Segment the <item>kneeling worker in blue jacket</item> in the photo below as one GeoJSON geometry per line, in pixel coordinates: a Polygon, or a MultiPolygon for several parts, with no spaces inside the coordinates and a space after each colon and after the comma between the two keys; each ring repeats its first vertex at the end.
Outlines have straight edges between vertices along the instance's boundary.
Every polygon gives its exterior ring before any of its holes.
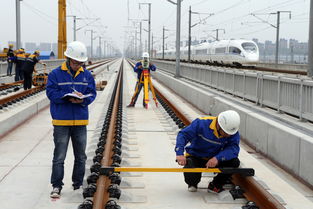
{"type": "MultiPolygon", "coordinates": [[[[240,148],[239,146],[240,136],[238,131],[240,123],[240,116],[236,111],[230,110],[222,112],[216,117],[205,117],[196,119],[188,126],[180,131],[177,136],[175,149],[176,155],[176,160],[180,166],[184,166],[184,168],[198,168],[231,167],[235,168],[239,167],[240,163],[238,156],[240,148]]],[[[219,173],[218,175],[214,177],[212,182],[209,183],[207,191],[217,193],[223,191],[223,186],[229,179],[232,175],[219,173]]],[[[184,173],[185,182],[188,184],[188,191],[193,192],[197,191],[197,186],[201,179],[201,173],[184,173]]]]}

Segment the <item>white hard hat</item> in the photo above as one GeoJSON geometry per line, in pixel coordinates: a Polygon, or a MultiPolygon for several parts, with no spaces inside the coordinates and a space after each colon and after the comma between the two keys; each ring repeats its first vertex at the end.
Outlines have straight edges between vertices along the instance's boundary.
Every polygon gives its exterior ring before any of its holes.
{"type": "Polygon", "coordinates": [[[149,53],[148,52],[144,52],[142,55],[143,58],[149,58],[149,53]]]}
{"type": "Polygon", "coordinates": [[[230,135],[233,135],[238,131],[240,123],[240,118],[239,114],[235,111],[231,110],[226,110],[228,111],[221,112],[218,116],[218,123],[220,127],[221,127],[224,132],[230,135]]]}
{"type": "Polygon", "coordinates": [[[87,61],[88,57],[87,56],[87,51],[86,47],[83,43],[78,41],[75,41],[68,44],[66,51],[64,53],[65,56],[72,59],[80,62],[84,62],[87,61]]]}

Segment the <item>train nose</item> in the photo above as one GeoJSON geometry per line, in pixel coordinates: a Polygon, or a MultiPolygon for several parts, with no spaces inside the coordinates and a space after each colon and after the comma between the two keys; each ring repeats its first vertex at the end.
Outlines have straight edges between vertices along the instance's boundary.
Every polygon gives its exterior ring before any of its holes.
{"type": "Polygon", "coordinates": [[[250,63],[258,63],[259,61],[259,55],[255,54],[248,54],[250,55],[246,56],[247,61],[250,63]]]}

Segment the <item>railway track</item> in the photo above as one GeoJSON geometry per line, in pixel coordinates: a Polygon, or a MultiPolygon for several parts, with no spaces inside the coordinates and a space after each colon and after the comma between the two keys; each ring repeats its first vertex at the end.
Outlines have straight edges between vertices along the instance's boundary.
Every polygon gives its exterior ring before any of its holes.
{"type": "MultiPolygon", "coordinates": [[[[223,65],[206,62],[192,61],[189,63],[203,65],[218,66],[222,66],[226,67],[239,69],[244,70],[262,71],[265,72],[281,73],[288,74],[303,75],[307,75],[307,71],[301,70],[291,70],[281,69],[271,68],[261,67],[245,66],[241,66],[223,65]]],[[[164,61],[173,61],[175,60],[168,59],[164,59],[164,61]]],[[[181,60],[182,63],[187,63],[189,62],[185,60],[181,60]]],[[[161,60],[163,59],[158,59],[161,60]]]]}
{"type": "MultiPolygon", "coordinates": [[[[105,119],[102,126],[102,130],[98,140],[93,160],[93,164],[90,168],[91,173],[87,179],[88,185],[84,190],[83,194],[85,201],[78,206],[79,209],[117,209],[121,208],[118,204],[118,199],[120,198],[122,190],[118,187],[121,182],[121,177],[119,172],[114,172],[107,176],[105,175],[101,175],[101,168],[106,167],[120,167],[122,152],[122,137],[123,115],[123,62],[122,62],[119,73],[105,119]]],[[[285,209],[285,207],[273,196],[265,189],[252,177],[242,176],[238,174],[233,175],[232,183],[235,185],[232,190],[234,193],[233,198],[246,198],[246,205],[242,206],[243,209],[285,209]]],[[[155,89],[158,101],[173,120],[178,127],[182,128],[190,124],[192,122],[173,104],[156,88],[155,89]]],[[[129,62],[132,66],[134,64],[129,62]]]]}

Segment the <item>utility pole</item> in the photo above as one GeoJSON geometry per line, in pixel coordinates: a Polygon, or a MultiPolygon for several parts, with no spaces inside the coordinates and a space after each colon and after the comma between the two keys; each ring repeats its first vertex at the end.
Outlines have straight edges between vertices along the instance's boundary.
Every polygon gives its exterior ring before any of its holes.
{"type": "Polygon", "coordinates": [[[175,77],[178,78],[180,77],[180,34],[181,18],[181,0],[177,0],[177,14],[176,31],[176,72],[175,77]]]}
{"type": "Polygon", "coordinates": [[[70,15],[66,17],[73,17],[73,41],[76,41],[76,19],[77,19],[75,15],[70,15]]]}
{"type": "Polygon", "coordinates": [[[164,38],[165,34],[165,29],[163,25],[163,31],[162,38],[163,36],[162,41],[162,59],[164,59],[164,42],[165,36],[164,38]]]}
{"type": "Polygon", "coordinates": [[[103,44],[103,56],[105,59],[106,55],[106,41],[104,39],[103,44]]]}
{"type": "Polygon", "coordinates": [[[279,50],[279,34],[280,18],[280,11],[277,11],[277,18],[276,31],[277,29],[276,36],[276,43],[275,58],[275,63],[278,64],[278,60],[279,60],[278,56],[279,50]]]}
{"type": "Polygon", "coordinates": [[[153,59],[153,34],[152,32],[152,36],[151,49],[151,56],[153,59]]]}
{"type": "Polygon", "coordinates": [[[139,57],[138,56],[137,49],[137,27],[134,28],[136,28],[135,33],[135,58],[139,57]]]}
{"type": "Polygon", "coordinates": [[[23,1],[21,0],[16,0],[16,49],[22,48],[21,47],[21,28],[20,13],[20,1],[23,1]]]}
{"type": "Polygon", "coordinates": [[[148,33],[148,49],[149,55],[151,53],[150,50],[150,41],[151,35],[150,37],[151,33],[151,3],[147,4],[149,5],[149,13],[148,28],[149,32],[148,33]]]}
{"type": "Polygon", "coordinates": [[[140,49],[139,56],[141,56],[142,52],[142,21],[140,21],[140,49]]]}
{"type": "Polygon", "coordinates": [[[177,7],[176,27],[176,72],[174,77],[179,78],[180,76],[180,35],[181,17],[181,1],[183,0],[177,0],[177,3],[176,3],[171,0],[166,0],[169,2],[176,5],[177,7]]]}
{"type": "Polygon", "coordinates": [[[309,32],[309,38],[308,55],[308,76],[312,77],[313,75],[313,44],[313,0],[311,0],[310,3],[310,15],[309,32]]]}
{"type": "Polygon", "coordinates": [[[162,59],[164,59],[164,50],[165,36],[165,31],[169,31],[166,29],[165,28],[163,25],[163,37],[162,50],[162,59]]]}
{"type": "Polygon", "coordinates": [[[188,62],[190,62],[191,52],[191,28],[199,24],[200,22],[193,25],[191,25],[191,15],[194,14],[206,14],[210,15],[206,18],[208,18],[213,15],[215,14],[213,13],[204,13],[192,12],[191,7],[190,5],[189,10],[189,23],[188,38],[188,62]]]}
{"type": "Polygon", "coordinates": [[[88,30],[84,31],[86,32],[90,31],[91,33],[91,54],[90,58],[93,58],[93,35],[94,31],[91,29],[92,30],[88,30]]]}
{"type": "Polygon", "coordinates": [[[251,15],[262,21],[264,23],[266,23],[275,28],[276,28],[276,44],[275,59],[275,63],[278,64],[279,46],[279,37],[280,21],[280,13],[289,13],[289,19],[291,19],[291,11],[278,11],[275,13],[270,13],[268,14],[277,15],[277,22],[276,26],[261,18],[256,16],[256,14],[251,13],[251,15]]]}
{"type": "Polygon", "coordinates": [[[291,60],[292,65],[294,62],[294,51],[293,53],[294,45],[292,44],[290,44],[290,48],[291,60]]]}
{"type": "Polygon", "coordinates": [[[64,51],[66,50],[67,44],[67,40],[66,21],[66,0],[58,0],[58,59],[64,59],[64,51]]]}
{"type": "Polygon", "coordinates": [[[278,11],[275,13],[269,13],[272,14],[277,15],[276,33],[276,43],[275,58],[275,64],[278,64],[279,58],[279,38],[280,22],[280,13],[289,13],[289,19],[291,19],[291,11],[278,11]]]}
{"type": "Polygon", "coordinates": [[[148,16],[149,14],[148,23],[148,51],[149,55],[151,53],[150,50],[151,41],[150,43],[151,33],[151,3],[139,3],[139,8],[140,10],[140,5],[148,5],[148,14],[149,12],[148,16]]]}
{"type": "Polygon", "coordinates": [[[219,35],[218,31],[222,30],[225,34],[225,29],[216,29],[211,31],[216,31],[216,39],[218,42],[219,38],[219,36],[218,33],[219,35]]]}
{"type": "Polygon", "coordinates": [[[191,55],[191,16],[192,12],[191,9],[191,5],[189,8],[189,20],[188,35],[188,61],[190,64],[191,57],[190,59],[191,55]]]}
{"type": "Polygon", "coordinates": [[[101,50],[101,36],[99,36],[99,58],[101,58],[101,53],[102,55],[101,50]]]}

